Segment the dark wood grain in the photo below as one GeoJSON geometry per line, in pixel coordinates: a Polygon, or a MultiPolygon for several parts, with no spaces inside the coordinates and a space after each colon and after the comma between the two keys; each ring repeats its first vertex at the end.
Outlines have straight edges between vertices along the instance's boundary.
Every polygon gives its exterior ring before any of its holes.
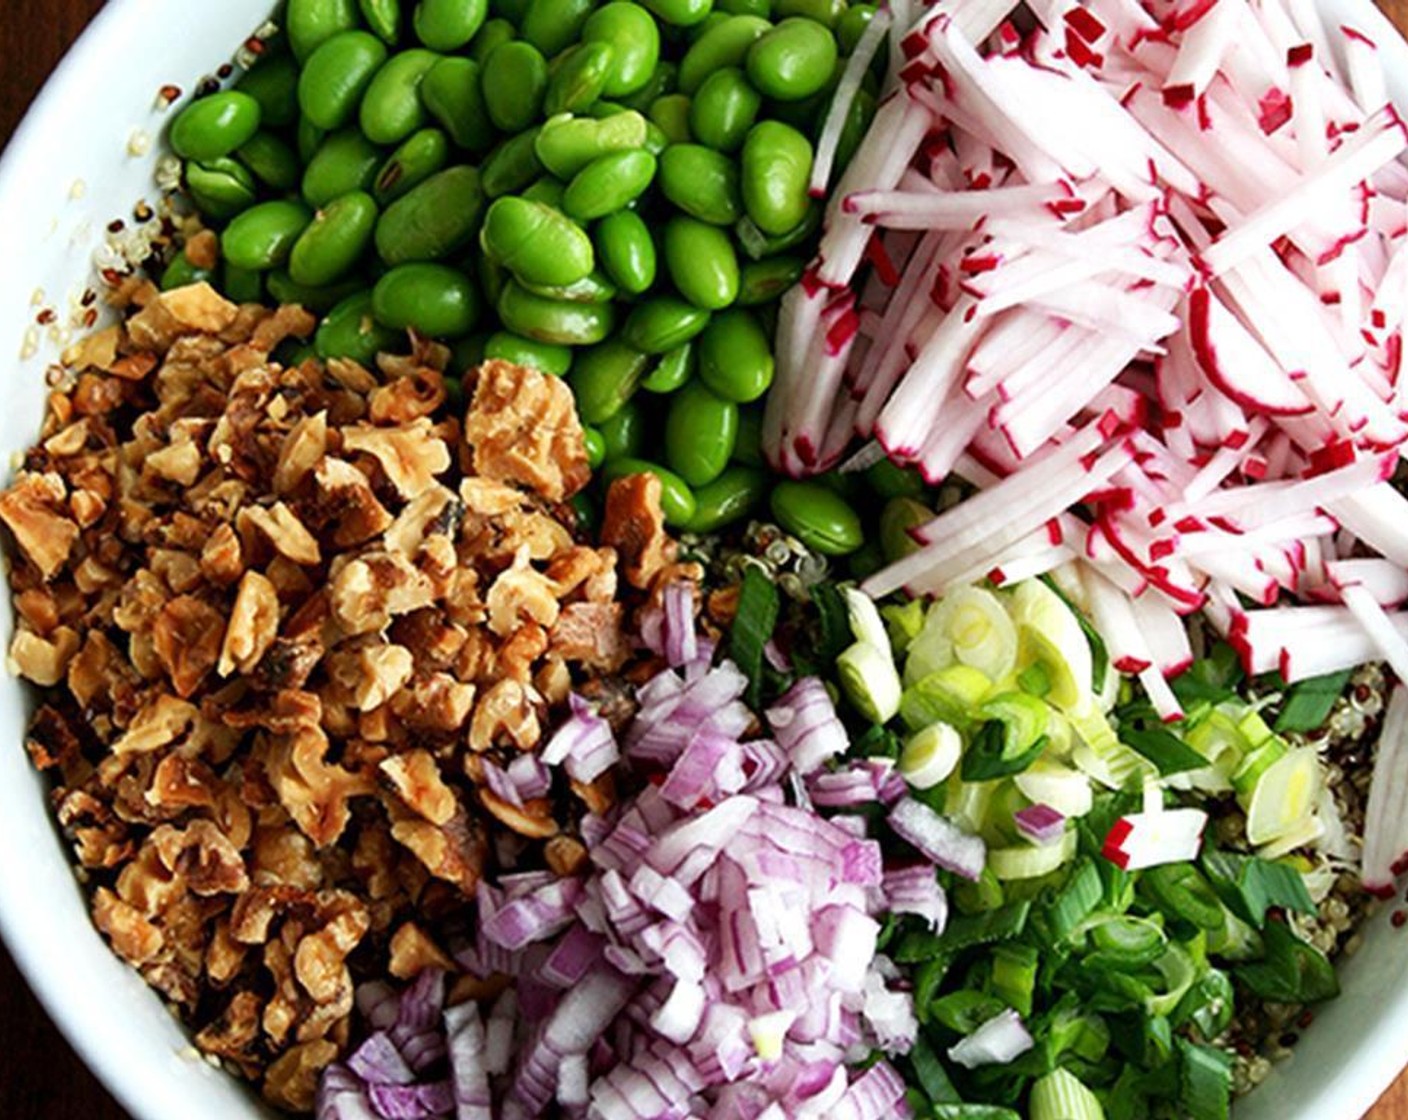
{"type": "MultiPolygon", "coordinates": [[[[0,946],[0,1110],[16,1120],[130,1120],[80,1062],[36,1002],[6,952],[0,946]]],[[[42,83],[67,48],[102,5],[103,0],[0,0],[0,144],[8,139],[42,83]]],[[[1408,1120],[1408,1076],[1406,1072],[1363,1120],[1408,1120]]],[[[1399,27],[1408,31],[1408,0],[1380,0],[1381,5],[1399,27]]]]}

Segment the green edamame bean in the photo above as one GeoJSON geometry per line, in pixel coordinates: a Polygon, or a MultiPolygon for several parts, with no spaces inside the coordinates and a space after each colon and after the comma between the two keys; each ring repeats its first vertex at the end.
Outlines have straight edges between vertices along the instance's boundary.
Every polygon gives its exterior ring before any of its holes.
{"type": "Polygon", "coordinates": [[[328,136],[308,163],[303,175],[301,194],[310,206],[319,207],[353,191],[370,189],[382,156],[381,151],[353,127],[328,136]]]}
{"type": "Polygon", "coordinates": [[[373,180],[372,191],[378,203],[384,206],[396,201],[444,169],[448,163],[450,146],[448,136],[441,129],[429,128],[416,132],[401,144],[391,156],[379,164],[373,180]]]}
{"type": "Polygon", "coordinates": [[[691,102],[689,97],[683,94],[666,94],[656,99],[650,106],[648,112],[650,123],[654,124],[665,136],[669,144],[689,144],[693,138],[690,123],[690,114],[691,102]]]}
{"type": "Polygon", "coordinates": [[[692,382],[679,390],[671,399],[665,425],[664,442],[666,464],[692,487],[703,486],[717,479],[729,464],[737,437],[738,408],[735,403],[718,397],[702,384],[692,382]]]}
{"type": "Polygon", "coordinates": [[[223,232],[221,243],[223,256],[237,267],[260,271],[266,271],[282,267],[288,259],[294,244],[313,219],[313,214],[301,201],[275,200],[257,205],[238,215],[223,232]]]}
{"type": "Polygon", "coordinates": [[[773,515],[782,527],[814,551],[830,556],[841,556],[856,551],[865,542],[860,518],[840,495],[820,484],[787,480],[778,484],[772,492],[770,504],[773,515]]]}
{"type": "Polygon", "coordinates": [[[515,40],[496,47],[486,58],[481,75],[483,94],[488,113],[495,126],[506,132],[519,133],[540,117],[549,80],[547,60],[531,43],[515,40]]]}
{"type": "Polygon", "coordinates": [[[761,261],[799,247],[809,240],[819,229],[825,208],[813,200],[808,203],[802,222],[781,235],[773,236],[766,234],[755,225],[751,218],[745,217],[735,225],[735,235],[744,251],[752,261],[761,261]]]}
{"type": "Polygon", "coordinates": [[[676,65],[669,61],[660,61],[643,86],[633,93],[620,96],[620,102],[624,108],[644,112],[655,99],[676,90],[678,69],[676,65]]]}
{"type": "Polygon", "coordinates": [[[489,155],[481,166],[481,181],[486,197],[492,200],[512,192],[521,190],[541,175],[544,169],[536,153],[537,128],[515,135],[500,143],[489,155]]]}
{"type": "Polygon", "coordinates": [[[611,417],[599,425],[597,429],[603,440],[605,461],[639,457],[643,451],[646,435],[646,418],[642,409],[633,401],[628,401],[611,417]]]}
{"type": "Polygon", "coordinates": [[[507,329],[538,341],[571,346],[586,346],[601,342],[610,334],[615,325],[614,305],[610,303],[583,303],[555,300],[534,294],[513,280],[505,284],[497,305],[501,321],[507,329]]]}
{"type": "Polygon", "coordinates": [[[614,49],[614,61],[603,91],[607,97],[622,97],[639,91],[648,83],[659,62],[660,34],[655,20],[645,8],[628,0],[614,0],[595,11],[584,24],[582,35],[584,42],[601,42],[610,44],[614,49]]]}
{"type": "Polygon", "coordinates": [[[327,130],[339,129],[353,119],[371,82],[388,58],[388,48],[382,40],[367,31],[353,30],[334,35],[317,48],[305,63],[298,85],[299,104],[304,116],[318,126],[327,130]]]}
{"type": "Polygon", "coordinates": [[[763,506],[768,496],[770,479],[764,470],[743,466],[729,466],[715,480],[695,490],[696,512],[683,527],[686,532],[703,534],[716,532],[751,515],[763,506]]]}
{"type": "Polygon", "coordinates": [[[587,276],[568,286],[538,285],[520,282],[529,291],[539,296],[553,300],[579,303],[604,303],[615,299],[618,294],[617,289],[604,274],[596,269],[587,276]]]}
{"type": "Polygon", "coordinates": [[[622,336],[628,344],[648,354],[660,355],[684,345],[699,335],[709,323],[711,313],[675,297],[661,296],[637,305],[630,314],[623,329],[622,336]]]}
{"type": "Polygon", "coordinates": [[[883,552],[876,541],[868,540],[861,548],[846,558],[846,563],[850,578],[856,581],[863,581],[886,566],[883,552]]]}
{"type": "Polygon", "coordinates": [[[629,110],[601,120],[574,117],[565,114],[553,117],[542,126],[535,145],[537,156],[545,168],[561,179],[569,180],[592,161],[613,152],[644,148],[647,136],[647,122],[639,112],[629,110]]]}
{"type": "Polygon", "coordinates": [[[736,303],[746,307],[769,303],[781,297],[789,289],[799,282],[805,270],[805,262],[801,257],[787,256],[778,256],[759,261],[751,261],[744,265],[741,271],[739,293],[736,303]]]}
{"type": "Polygon", "coordinates": [[[729,306],[737,298],[740,280],[739,267],[732,240],[725,230],[690,217],[678,216],[671,219],[664,230],[664,253],[667,269],[676,289],[693,305],[710,310],[717,310],[729,306]]]}
{"type": "Polygon", "coordinates": [[[297,64],[291,54],[280,51],[263,57],[235,83],[233,88],[254,98],[259,103],[261,124],[266,128],[285,128],[297,122],[299,112],[297,92],[299,73],[297,64]]]}
{"type": "Polygon", "coordinates": [[[879,542],[886,562],[895,562],[918,551],[922,546],[911,534],[912,530],[933,520],[935,516],[934,511],[914,498],[900,496],[890,499],[884,506],[879,521],[879,542]]]}
{"type": "Polygon", "coordinates": [[[400,0],[359,0],[359,6],[363,20],[370,29],[389,46],[394,46],[399,41],[402,16],[400,0]]]}
{"type": "Polygon", "coordinates": [[[433,52],[421,49],[409,49],[392,56],[374,76],[362,100],[359,114],[360,126],[367,137],[375,143],[386,145],[398,144],[426,124],[427,111],[420,96],[420,88],[426,76],[442,57],[433,52]]]}
{"type": "Polygon", "coordinates": [[[767,465],[762,450],[762,432],[764,417],[764,410],[760,405],[740,407],[738,435],[733,456],[733,462],[740,465],[763,470],[767,465]]]}
{"type": "Polygon", "coordinates": [[[834,28],[840,50],[843,55],[849,56],[854,50],[876,13],[876,7],[869,3],[855,3],[849,5],[841,15],[834,28]]]}
{"type": "Polygon", "coordinates": [[[373,309],[377,320],[385,326],[397,329],[413,329],[428,338],[454,339],[470,334],[480,314],[479,297],[472,283],[461,271],[439,264],[419,262],[400,265],[387,272],[376,285],[373,294],[373,309]]]}
{"type": "Polygon", "coordinates": [[[901,466],[886,458],[877,462],[863,472],[864,480],[874,494],[884,499],[903,497],[917,499],[922,497],[926,489],[924,481],[917,469],[901,466]]]}
{"type": "Polygon", "coordinates": [[[589,469],[595,471],[604,464],[606,456],[605,445],[600,432],[592,427],[584,427],[583,432],[583,440],[589,469]]]}
{"type": "Polygon", "coordinates": [[[358,278],[327,286],[310,286],[297,283],[285,269],[279,269],[267,273],[267,286],[271,300],[284,305],[298,305],[315,314],[325,314],[342,301],[362,289],[364,283],[358,278]]]}
{"type": "Polygon", "coordinates": [[[683,37],[686,44],[691,45],[704,35],[730,18],[729,13],[711,9],[708,15],[701,21],[684,30],[683,37]]]}
{"type": "Polygon", "coordinates": [[[200,163],[188,163],[185,167],[185,177],[187,190],[198,209],[204,214],[216,220],[228,219],[248,209],[257,202],[257,186],[253,175],[245,166],[234,159],[226,157],[200,163]]]}
{"type": "Polygon", "coordinates": [[[697,368],[697,352],[695,343],[691,342],[675,348],[662,355],[655,367],[643,380],[640,387],[646,391],[662,395],[673,393],[689,382],[697,368]]]}
{"type": "Polygon", "coordinates": [[[341,279],[357,264],[371,241],[377,223],[378,209],[370,194],[358,191],[346,195],[321,208],[293,247],[289,260],[289,274],[296,283],[312,287],[328,286],[341,279]]]}
{"type": "Polygon", "coordinates": [[[440,172],[414,188],[386,209],[377,223],[375,237],[377,251],[383,261],[392,266],[418,261],[440,260],[472,243],[484,211],[485,200],[477,171],[472,166],[463,165],[440,172]]]}
{"type": "Polygon", "coordinates": [[[400,340],[399,333],[377,323],[374,313],[372,292],[362,291],[343,300],[323,318],[315,335],[314,344],[318,356],[324,359],[337,358],[348,358],[370,367],[379,353],[390,351],[400,340]]]}
{"type": "Polygon", "coordinates": [[[440,52],[457,51],[469,43],[485,21],[487,14],[487,0],[420,0],[414,11],[413,24],[417,36],[427,48],[440,52]]]}
{"type": "Polygon", "coordinates": [[[550,116],[565,112],[580,113],[590,108],[601,96],[614,64],[614,48],[608,43],[590,41],[569,49],[550,66],[550,76],[544,99],[543,111],[550,116]]]}
{"type": "Polygon", "coordinates": [[[649,364],[649,357],[620,339],[612,339],[578,353],[568,380],[584,423],[600,427],[616,416],[636,392],[649,364]]]}
{"type": "Polygon", "coordinates": [[[763,35],[748,51],[746,67],[749,80],[764,96],[781,101],[798,101],[821,91],[831,79],[837,64],[838,52],[835,38],[825,26],[808,18],[792,17],[783,20],[772,30],[763,35]]]}
{"type": "Polygon", "coordinates": [[[539,203],[561,212],[563,195],[565,191],[565,184],[550,175],[544,175],[520,192],[520,197],[527,201],[539,203]]]}
{"type": "Polygon", "coordinates": [[[808,186],[813,164],[813,150],[807,138],[790,126],[777,121],[763,121],[753,128],[745,141],[742,156],[742,198],[749,217],[765,234],[782,235],[798,226],[805,219],[810,200],[808,186]]]}
{"type": "Polygon", "coordinates": [[[585,223],[622,210],[646,191],[654,179],[657,168],[657,160],[645,150],[610,154],[594,161],[575,176],[564,192],[563,206],[566,213],[579,222],[585,223]]]}
{"type": "Polygon", "coordinates": [[[733,16],[711,28],[688,49],[680,63],[678,83],[682,92],[693,96],[706,78],[716,70],[728,67],[742,67],[754,43],[774,28],[767,19],[751,15],[733,16]]]}
{"type": "Polygon", "coordinates": [[[326,140],[328,135],[325,130],[319,128],[300,114],[295,131],[296,146],[300,159],[306,163],[311,160],[313,156],[326,140]]]}
{"type": "Polygon", "coordinates": [[[776,16],[780,19],[795,17],[809,19],[834,32],[847,9],[847,0],[776,0],[774,11],[776,16]]]}
{"type": "Polygon", "coordinates": [[[262,274],[256,271],[238,268],[224,261],[221,274],[221,290],[226,297],[237,304],[259,303],[263,301],[264,293],[264,283],[262,274]]]}
{"type": "Polygon", "coordinates": [[[497,200],[490,206],[481,231],[481,246],[485,253],[528,283],[558,287],[574,284],[589,275],[595,264],[591,240],[582,229],[560,212],[544,204],[509,196],[497,200]]]}
{"type": "Polygon", "coordinates": [[[298,185],[303,169],[297,154],[288,144],[274,133],[261,130],[236,152],[237,158],[262,182],[273,190],[280,192],[290,191],[298,185]]]}
{"type": "Polygon", "coordinates": [[[689,126],[692,134],[700,143],[725,153],[733,153],[742,145],[756,119],[762,103],[761,95],[750,85],[741,70],[733,67],[718,69],[703,82],[690,104],[689,126]]]}
{"type": "Polygon", "coordinates": [[[770,387],[774,374],[774,363],[770,339],[753,313],[744,309],[732,309],[716,316],[704,330],[700,342],[700,378],[715,394],[741,404],[758,400],[770,387]]]}
{"type": "Polygon", "coordinates": [[[623,292],[632,295],[642,294],[652,286],[656,277],[657,261],[655,243],[643,219],[635,211],[622,210],[603,219],[596,228],[594,240],[596,254],[606,272],[623,292]]]}
{"type": "Polygon", "coordinates": [[[162,291],[170,291],[201,282],[212,282],[214,278],[213,269],[199,268],[192,263],[184,251],[176,255],[162,273],[159,285],[162,291]]]}
{"type": "Polygon", "coordinates": [[[711,14],[714,0],[644,0],[645,6],[660,20],[675,27],[682,28],[692,27],[702,22],[711,14]]]}
{"type": "Polygon", "coordinates": [[[772,5],[771,0],[716,0],[717,9],[731,15],[748,15],[770,20],[772,13],[772,5]]]}
{"type": "Polygon", "coordinates": [[[490,0],[490,9],[493,14],[507,20],[514,25],[516,30],[521,27],[527,12],[529,0],[490,0]]]}
{"type": "Polygon", "coordinates": [[[738,166],[722,153],[698,144],[673,144],[663,152],[659,162],[659,181],[662,192],[669,201],[690,216],[714,225],[731,225],[742,213],[738,166]]]}
{"type": "Polygon", "coordinates": [[[504,331],[493,333],[486,341],[483,356],[487,359],[497,359],[532,368],[557,376],[566,376],[573,364],[573,352],[569,347],[540,342],[504,331]]]}
{"type": "Polygon", "coordinates": [[[478,280],[481,293],[487,306],[496,307],[504,289],[511,278],[507,271],[495,262],[486,254],[480,253],[474,263],[475,274],[478,280]]]}
{"type": "Polygon", "coordinates": [[[494,140],[494,130],[484,101],[478,64],[467,58],[456,57],[442,59],[425,75],[420,92],[422,101],[431,115],[444,128],[459,147],[476,153],[487,150],[494,140]]]}
{"type": "Polygon", "coordinates": [[[185,159],[207,161],[227,156],[245,144],[258,132],[261,122],[261,105],[251,95],[232,89],[215,93],[192,102],[178,114],[171,126],[170,143],[175,153],[185,159]]]}
{"type": "Polygon", "coordinates": [[[284,22],[290,46],[295,58],[303,64],[321,44],[341,32],[354,29],[358,25],[359,15],[355,0],[288,0],[284,22]]]}
{"type": "Polygon", "coordinates": [[[481,71],[490,54],[499,46],[514,40],[517,35],[516,28],[508,20],[496,17],[487,20],[476,34],[469,47],[469,56],[481,66],[481,71]]]}
{"type": "Polygon", "coordinates": [[[520,36],[531,43],[547,58],[552,58],[579,39],[582,29],[595,6],[594,0],[529,0],[520,25],[520,36]]]}
{"type": "Polygon", "coordinates": [[[661,507],[666,523],[674,527],[681,528],[687,525],[697,511],[697,500],[686,482],[672,471],[646,460],[633,458],[622,458],[606,464],[603,475],[609,483],[621,478],[641,474],[653,474],[661,484],[661,507]]]}
{"type": "Polygon", "coordinates": [[[647,136],[645,146],[645,150],[658,159],[663,152],[670,144],[670,140],[663,131],[653,122],[647,121],[647,136]]]}

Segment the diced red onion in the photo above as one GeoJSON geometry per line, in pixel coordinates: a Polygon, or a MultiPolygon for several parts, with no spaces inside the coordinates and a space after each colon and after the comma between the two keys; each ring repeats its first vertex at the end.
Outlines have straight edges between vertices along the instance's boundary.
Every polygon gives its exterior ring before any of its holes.
{"type": "Polygon", "coordinates": [[[373,1111],[384,1120],[432,1120],[451,1111],[455,1104],[454,1093],[451,1085],[447,1080],[417,1085],[369,1085],[368,1094],[373,1111]]]}
{"type": "Polygon", "coordinates": [[[367,1037],[347,1060],[348,1067],[369,1085],[405,1085],[413,1083],[416,1079],[415,1073],[407,1064],[388,1034],[382,1031],[377,1031],[367,1037]]]}
{"type": "Polygon", "coordinates": [[[881,887],[887,905],[891,912],[913,914],[923,918],[934,932],[941,933],[946,924],[948,912],[947,896],[938,880],[934,867],[930,865],[918,864],[909,867],[886,869],[881,887]]]}
{"type": "Polygon", "coordinates": [[[1037,844],[1044,845],[1058,842],[1064,833],[1066,817],[1048,805],[1037,803],[1014,812],[1014,820],[1018,831],[1037,844]]]}
{"type": "Polygon", "coordinates": [[[794,771],[803,776],[810,775],[831,758],[844,752],[850,742],[823,682],[817,677],[806,677],[798,680],[766,714],[780,747],[790,756],[794,771]]]}
{"type": "Polygon", "coordinates": [[[973,881],[979,879],[986,862],[986,846],[980,837],[966,833],[923,803],[907,797],[898,802],[886,819],[895,833],[940,867],[973,881]]]}
{"type": "Polygon", "coordinates": [[[597,714],[586,700],[574,694],[569,698],[573,715],[555,733],[540,753],[541,761],[550,766],[565,764],[569,774],[576,781],[590,783],[607,771],[619,760],[619,749],[609,724],[597,714]]]}
{"type": "Polygon", "coordinates": [[[579,880],[561,879],[547,884],[529,894],[495,905],[492,894],[482,886],[478,896],[480,905],[480,930],[488,941],[512,951],[554,936],[567,928],[574,920],[574,907],[584,888],[579,880]]]}
{"type": "Polygon", "coordinates": [[[988,1020],[947,1051],[950,1060],[969,1069],[996,1064],[1005,1064],[1031,1049],[1035,1043],[1016,1010],[1007,1009],[988,1020]]]}
{"type": "Polygon", "coordinates": [[[487,1034],[477,1005],[471,1001],[445,1010],[445,1022],[457,1120],[492,1120],[493,1104],[486,1060],[487,1034]]]}

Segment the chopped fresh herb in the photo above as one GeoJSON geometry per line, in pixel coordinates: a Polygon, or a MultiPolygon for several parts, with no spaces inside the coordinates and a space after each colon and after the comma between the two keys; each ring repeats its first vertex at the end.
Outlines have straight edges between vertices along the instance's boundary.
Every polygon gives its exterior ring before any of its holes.
{"type": "Polygon", "coordinates": [[[1214,705],[1236,698],[1238,685],[1245,679],[1238,655],[1232,646],[1224,642],[1218,642],[1213,647],[1209,655],[1196,661],[1183,673],[1171,682],[1175,695],[1186,710],[1200,703],[1214,705]]]}
{"type": "Polygon", "coordinates": [[[931,1002],[928,1007],[930,1020],[962,1035],[970,1034],[981,1025],[1007,1009],[1007,1004],[1000,998],[990,993],[973,989],[959,989],[931,1002]]]}
{"type": "Polygon", "coordinates": [[[1299,1004],[1316,1002],[1334,997],[1339,991],[1339,984],[1332,964],[1318,949],[1301,939],[1283,922],[1273,921],[1267,923],[1264,933],[1266,958],[1262,961],[1238,967],[1234,973],[1237,980],[1253,994],[1263,999],[1282,1003],[1299,1004]]]}
{"type": "Polygon", "coordinates": [[[1180,1028],[1186,1024],[1193,1026],[1204,1041],[1210,1042],[1218,1037],[1230,1024],[1234,1011],[1234,992],[1230,977],[1221,969],[1208,969],[1185,994],[1171,1018],[1174,1025],[1180,1028]]]}
{"type": "Polygon", "coordinates": [[[1315,913],[1314,903],[1299,872],[1288,864],[1209,848],[1201,856],[1201,866],[1209,881],[1226,905],[1241,918],[1259,929],[1265,927],[1267,911],[1273,907],[1309,914],[1315,913]]]}
{"type": "Polygon", "coordinates": [[[952,952],[978,945],[1003,941],[1019,936],[1026,927],[1032,903],[1025,899],[1002,906],[997,909],[974,914],[961,914],[953,917],[939,939],[944,950],[952,952]]]}
{"type": "Polygon", "coordinates": [[[831,583],[820,583],[811,588],[812,603],[817,612],[820,624],[820,644],[814,655],[821,664],[830,666],[853,641],[847,605],[839,590],[831,583]]]}
{"type": "Polygon", "coordinates": [[[990,720],[984,724],[973,738],[963,756],[961,767],[961,776],[965,782],[986,781],[1022,772],[1032,765],[1044,750],[1048,739],[1044,734],[1024,749],[1008,751],[1010,738],[1005,724],[998,720],[990,720]]]}
{"type": "Polygon", "coordinates": [[[934,1120],[1021,1120],[1021,1116],[1011,1109],[994,1105],[954,1104],[941,1104],[934,1107],[928,1114],[934,1120]]]}
{"type": "Polygon", "coordinates": [[[1141,726],[1122,726],[1120,730],[1120,740],[1147,759],[1165,776],[1182,772],[1204,769],[1208,764],[1208,759],[1188,745],[1176,733],[1161,725],[1147,725],[1141,726]]]}
{"type": "Polygon", "coordinates": [[[730,632],[729,643],[730,656],[749,680],[748,702],[756,708],[760,703],[764,677],[764,650],[776,627],[780,611],[780,594],[772,580],[760,566],[748,566],[741,585],[736,616],[730,632]]]}
{"type": "Polygon", "coordinates": [[[1273,727],[1277,732],[1308,731],[1321,727],[1327,720],[1335,703],[1343,693],[1351,676],[1351,671],[1347,670],[1297,682],[1289,688],[1273,727]]]}

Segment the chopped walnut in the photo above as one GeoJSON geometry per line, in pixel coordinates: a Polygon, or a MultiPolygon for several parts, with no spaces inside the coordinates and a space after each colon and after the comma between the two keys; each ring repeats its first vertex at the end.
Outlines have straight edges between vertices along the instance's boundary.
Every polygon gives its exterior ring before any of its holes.
{"type": "Polygon", "coordinates": [[[67,563],[80,534],[80,528],[62,512],[66,496],[66,487],[59,475],[24,473],[0,498],[0,518],[11,531],[25,556],[33,563],[45,580],[52,579],[67,563]]]}
{"type": "Polygon", "coordinates": [[[540,372],[493,359],[479,369],[473,400],[465,425],[464,438],[473,450],[475,471],[484,478],[526,485],[550,500],[560,502],[580,491],[589,478],[583,434],[570,391],[564,381],[540,372]]]}
{"type": "Polygon", "coordinates": [[[329,433],[327,411],[322,411],[298,421],[290,430],[283,442],[273,476],[272,482],[275,493],[288,496],[317,466],[327,453],[329,433]]]}
{"type": "Polygon", "coordinates": [[[208,673],[217,665],[226,628],[225,619],[216,609],[200,599],[190,596],[181,596],[172,600],[164,606],[153,624],[151,633],[155,653],[179,695],[184,698],[193,696],[208,673]]]}
{"type": "Polygon", "coordinates": [[[436,477],[450,468],[450,452],[444,441],[433,435],[430,420],[422,418],[410,424],[394,428],[379,428],[368,425],[357,425],[343,432],[343,447],[346,452],[360,452],[372,456],[380,465],[388,480],[405,499],[415,498],[435,484],[436,477]]]}
{"type": "Polygon", "coordinates": [[[498,637],[509,637],[529,619],[545,627],[552,627],[559,617],[560,609],[551,580],[525,563],[515,565],[498,576],[488,593],[486,603],[489,613],[488,627],[498,637]]]}
{"type": "Polygon", "coordinates": [[[389,758],[381,763],[380,770],[386,776],[395,792],[408,807],[434,825],[446,825],[454,816],[458,806],[458,799],[441,778],[438,765],[432,755],[424,750],[416,750],[389,758]]]}
{"type": "Polygon", "coordinates": [[[623,571],[631,585],[640,589],[648,589],[658,574],[674,561],[676,549],[666,532],[660,503],[661,487],[659,479],[652,473],[624,477],[613,482],[608,492],[601,536],[604,543],[616,549],[621,559],[623,571]]]}
{"type": "Polygon", "coordinates": [[[252,571],[246,573],[241,581],[220,653],[217,672],[224,678],[236,670],[246,674],[251,673],[272,645],[277,635],[280,609],[277,591],[267,577],[252,571]]]}
{"type": "Polygon", "coordinates": [[[315,566],[321,563],[321,552],[318,542],[289,507],[282,502],[276,502],[270,507],[251,506],[240,512],[241,532],[248,527],[261,533],[279,554],[299,565],[315,566]]]}
{"type": "Polygon", "coordinates": [[[244,571],[243,551],[239,537],[228,523],[221,523],[213,531],[203,546],[200,559],[200,565],[203,575],[214,584],[221,587],[229,586],[239,580],[244,571]]]}
{"type": "Polygon", "coordinates": [[[42,687],[52,687],[65,679],[68,667],[79,648],[80,639],[76,631],[68,627],[58,627],[47,637],[42,637],[25,628],[17,629],[11,644],[10,657],[15,669],[22,678],[42,687]]]}
{"type": "Polygon", "coordinates": [[[266,1072],[263,1089],[265,1097],[275,1105],[299,1113],[310,1112],[314,1104],[318,1081],[323,1070],[335,1060],[340,1049],[337,1044],[324,1038],[297,1045],[275,1061],[266,1072]]]}
{"type": "Polygon", "coordinates": [[[109,888],[100,888],[95,895],[93,905],[94,922],[98,929],[108,937],[115,951],[125,960],[134,965],[142,965],[153,959],[161,951],[164,939],[159,929],[133,906],[121,900],[109,888]]]}
{"type": "Polygon", "coordinates": [[[415,922],[409,920],[397,930],[390,940],[390,957],[388,969],[390,975],[403,980],[411,980],[427,969],[434,968],[452,974],[458,971],[458,967],[452,958],[415,922]]]}

